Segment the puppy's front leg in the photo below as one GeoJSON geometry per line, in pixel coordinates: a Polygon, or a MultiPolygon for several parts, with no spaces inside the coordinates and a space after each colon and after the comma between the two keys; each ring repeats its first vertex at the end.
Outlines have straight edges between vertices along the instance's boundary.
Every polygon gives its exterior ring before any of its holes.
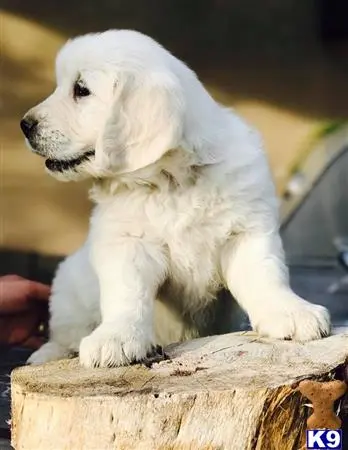
{"type": "Polygon", "coordinates": [[[304,300],[295,294],[289,286],[288,271],[285,265],[282,244],[278,233],[251,232],[242,234],[226,244],[222,254],[222,267],[226,284],[231,292],[240,304],[248,313],[252,327],[261,335],[283,339],[289,338],[301,341],[315,339],[328,334],[330,330],[330,320],[328,312],[324,307],[312,304],[304,300]]]}
{"type": "Polygon", "coordinates": [[[166,261],[160,245],[146,241],[142,238],[134,238],[129,237],[120,239],[115,243],[101,244],[97,242],[92,253],[92,261],[100,282],[100,296],[102,319],[101,325],[81,341],[79,354],[81,363],[87,367],[104,367],[126,365],[134,361],[141,360],[151,351],[154,344],[153,315],[153,304],[159,285],[163,282],[166,271],[166,261]]]}

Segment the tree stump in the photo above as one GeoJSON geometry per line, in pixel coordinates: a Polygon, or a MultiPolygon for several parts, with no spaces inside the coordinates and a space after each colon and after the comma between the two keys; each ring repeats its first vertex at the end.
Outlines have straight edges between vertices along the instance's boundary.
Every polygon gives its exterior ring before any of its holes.
{"type": "Polygon", "coordinates": [[[172,345],[164,350],[168,358],[149,367],[139,365],[110,369],[87,369],[80,367],[77,359],[60,361],[38,366],[29,366],[16,369],[12,375],[12,444],[16,450],[102,450],[106,449],[167,450],[221,450],[292,450],[301,448],[308,412],[307,401],[295,387],[301,379],[311,378],[322,380],[332,379],[337,368],[345,362],[348,355],[348,333],[304,344],[260,338],[249,332],[209,337],[172,345]]]}

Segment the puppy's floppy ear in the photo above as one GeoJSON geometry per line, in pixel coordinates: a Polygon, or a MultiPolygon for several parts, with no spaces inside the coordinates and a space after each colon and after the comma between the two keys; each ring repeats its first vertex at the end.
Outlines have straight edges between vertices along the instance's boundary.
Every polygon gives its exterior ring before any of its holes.
{"type": "Polygon", "coordinates": [[[97,143],[96,154],[96,159],[102,169],[122,173],[131,172],[151,164],[160,159],[167,151],[176,147],[180,142],[183,127],[184,97],[177,80],[167,73],[153,73],[145,79],[136,80],[135,76],[129,75],[125,81],[120,83],[115,89],[115,96],[109,117],[97,143]]]}

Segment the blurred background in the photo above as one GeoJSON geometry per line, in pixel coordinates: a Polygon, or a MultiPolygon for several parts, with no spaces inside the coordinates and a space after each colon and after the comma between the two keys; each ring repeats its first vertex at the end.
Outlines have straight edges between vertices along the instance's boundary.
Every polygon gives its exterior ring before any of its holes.
{"type": "Polygon", "coordinates": [[[1,215],[0,219],[1,273],[15,272],[37,279],[50,279],[59,258],[74,251],[85,239],[91,205],[87,199],[87,185],[82,183],[59,183],[44,172],[42,160],[26,149],[18,124],[26,110],[47,96],[54,87],[54,61],[56,52],[67,39],[78,34],[112,28],[132,28],[151,35],[193,68],[216,99],[234,108],[262,132],[281,203],[282,231],[295,289],[315,301],[331,305],[335,312],[336,322],[341,324],[348,318],[347,281],[345,274],[344,251],[348,249],[348,158],[347,145],[348,91],[346,87],[348,76],[348,4],[342,0],[149,0],[49,0],[1,0],[1,89],[0,106],[1,146],[0,183],[1,215]]]}

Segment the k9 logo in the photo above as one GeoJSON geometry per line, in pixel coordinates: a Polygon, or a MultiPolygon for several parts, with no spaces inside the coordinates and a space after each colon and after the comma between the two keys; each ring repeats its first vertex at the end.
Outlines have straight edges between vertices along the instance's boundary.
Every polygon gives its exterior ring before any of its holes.
{"type": "Polygon", "coordinates": [[[342,430],[307,430],[306,433],[307,450],[328,450],[333,449],[338,450],[342,450],[342,430]]]}

